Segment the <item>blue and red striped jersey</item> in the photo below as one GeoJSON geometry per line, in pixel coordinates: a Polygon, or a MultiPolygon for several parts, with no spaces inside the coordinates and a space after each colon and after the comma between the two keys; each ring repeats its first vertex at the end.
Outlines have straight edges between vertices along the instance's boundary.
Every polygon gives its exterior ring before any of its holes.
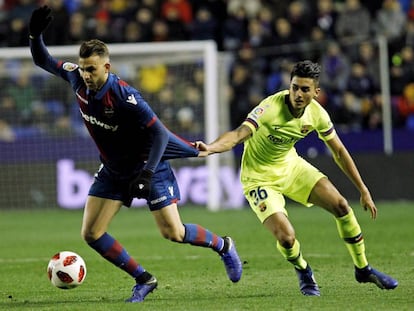
{"type": "Polygon", "coordinates": [[[49,53],[41,37],[30,40],[31,53],[35,64],[47,71],[69,82],[74,92],[83,121],[99,150],[101,161],[112,170],[121,173],[132,172],[139,168],[143,168],[154,171],[160,160],[190,157],[197,157],[199,152],[191,143],[169,131],[161,122],[138,90],[128,84],[113,73],[109,73],[108,79],[100,90],[96,92],[89,90],[83,80],[76,64],[55,59],[49,53]]]}

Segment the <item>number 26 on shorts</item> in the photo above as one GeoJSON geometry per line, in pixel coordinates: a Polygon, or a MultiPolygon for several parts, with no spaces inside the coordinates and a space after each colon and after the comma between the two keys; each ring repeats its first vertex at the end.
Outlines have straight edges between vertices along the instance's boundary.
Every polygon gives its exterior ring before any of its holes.
{"type": "Polygon", "coordinates": [[[260,203],[258,202],[265,200],[268,196],[268,195],[265,189],[263,189],[260,187],[256,188],[258,189],[254,189],[249,192],[250,197],[254,199],[254,204],[257,205],[260,203]]]}

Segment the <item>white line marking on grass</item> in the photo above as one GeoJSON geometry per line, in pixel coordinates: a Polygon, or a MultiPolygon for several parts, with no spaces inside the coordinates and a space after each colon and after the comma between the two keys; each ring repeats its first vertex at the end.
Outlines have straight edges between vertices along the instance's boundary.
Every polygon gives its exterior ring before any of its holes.
{"type": "MultiPolygon", "coordinates": [[[[337,255],[336,254],[322,253],[305,253],[306,257],[310,257],[323,258],[328,258],[341,257],[337,255]]],[[[342,258],[342,255],[341,256],[342,258]]]]}
{"type": "Polygon", "coordinates": [[[23,258],[0,258],[0,263],[23,263],[40,262],[48,261],[51,259],[49,258],[29,258],[25,257],[23,258]]]}
{"type": "MultiPolygon", "coordinates": [[[[198,260],[203,257],[200,255],[188,255],[182,256],[178,255],[160,256],[154,255],[156,256],[137,256],[140,260],[144,259],[145,260],[154,260],[159,261],[179,259],[183,260],[198,260]]],[[[31,257],[33,258],[27,257],[20,257],[18,258],[0,258],[0,264],[9,263],[23,263],[44,262],[48,262],[51,258],[31,257]]],[[[339,257],[339,255],[323,253],[307,253],[306,255],[307,257],[322,258],[332,258],[339,257]]],[[[269,253],[268,255],[253,255],[257,258],[272,257],[277,257],[278,253],[272,254],[269,253]]],[[[93,258],[89,258],[89,260],[85,259],[85,261],[92,262],[98,260],[106,260],[103,258],[98,256],[93,258]]],[[[414,251],[409,255],[414,257],[414,251]]]]}

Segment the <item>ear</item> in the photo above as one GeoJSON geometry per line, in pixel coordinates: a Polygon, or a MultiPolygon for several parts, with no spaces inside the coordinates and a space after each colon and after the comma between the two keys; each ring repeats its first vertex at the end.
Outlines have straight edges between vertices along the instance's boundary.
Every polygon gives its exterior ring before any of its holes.
{"type": "Polygon", "coordinates": [[[315,89],[315,93],[314,98],[316,99],[320,93],[321,89],[318,87],[316,88],[315,89]]]}
{"type": "Polygon", "coordinates": [[[104,64],[106,65],[104,65],[106,69],[106,72],[109,72],[110,70],[111,65],[108,61],[107,63],[104,64]]]}

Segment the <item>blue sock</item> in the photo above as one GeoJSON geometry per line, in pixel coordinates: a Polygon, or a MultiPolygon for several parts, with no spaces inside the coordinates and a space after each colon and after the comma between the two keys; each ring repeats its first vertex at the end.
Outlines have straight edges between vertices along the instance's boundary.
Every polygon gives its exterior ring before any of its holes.
{"type": "Polygon", "coordinates": [[[185,234],[184,238],[183,243],[188,243],[192,245],[211,248],[217,252],[219,252],[223,249],[224,243],[223,238],[213,233],[199,225],[195,224],[184,224],[185,230],[185,234]]]}
{"type": "Polygon", "coordinates": [[[101,237],[94,241],[88,244],[103,257],[110,262],[125,271],[130,275],[135,278],[142,274],[146,270],[132,258],[122,246],[122,245],[106,232],[101,237]]]}

